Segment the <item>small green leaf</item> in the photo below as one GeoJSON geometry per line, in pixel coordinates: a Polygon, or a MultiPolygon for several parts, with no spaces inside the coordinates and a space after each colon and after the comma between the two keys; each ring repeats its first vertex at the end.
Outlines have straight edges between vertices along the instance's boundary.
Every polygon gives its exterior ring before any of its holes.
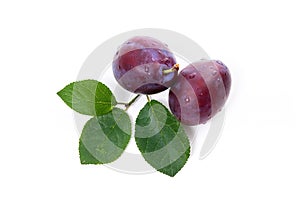
{"type": "Polygon", "coordinates": [[[138,147],[143,156],[148,163],[157,170],[165,174],[173,177],[184,166],[190,154],[190,146],[189,141],[186,135],[184,130],[177,119],[171,114],[167,108],[157,101],[153,100],[147,103],[140,112],[136,120],[135,133],[135,140],[138,147]]]}
{"type": "Polygon", "coordinates": [[[118,108],[114,108],[110,112],[100,116],[94,117],[87,122],[84,127],[80,138],[79,147],[80,159],[82,164],[98,164],[109,163],[117,159],[124,151],[129,142],[131,135],[131,123],[129,117],[126,112],[118,108]]]}
{"type": "Polygon", "coordinates": [[[74,82],[68,85],[57,93],[66,104],[71,108],[79,113],[94,116],[98,116],[107,113],[112,110],[112,109],[117,103],[115,97],[107,86],[95,80],[84,80],[82,81],[74,82]]]}

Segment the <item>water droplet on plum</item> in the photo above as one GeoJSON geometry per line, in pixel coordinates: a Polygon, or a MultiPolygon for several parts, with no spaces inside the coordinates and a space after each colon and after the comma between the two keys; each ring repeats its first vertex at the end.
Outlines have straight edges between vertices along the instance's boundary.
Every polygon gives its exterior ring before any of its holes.
{"type": "Polygon", "coordinates": [[[149,67],[147,66],[145,66],[145,72],[149,72],[149,67]]]}
{"type": "Polygon", "coordinates": [[[217,63],[224,66],[223,62],[222,62],[218,60],[215,62],[217,63]]]}
{"type": "Polygon", "coordinates": [[[186,103],[190,102],[190,98],[189,97],[185,97],[185,99],[184,99],[186,103]]]}
{"type": "Polygon", "coordinates": [[[196,75],[196,73],[191,73],[188,77],[189,79],[193,79],[196,75]]]}

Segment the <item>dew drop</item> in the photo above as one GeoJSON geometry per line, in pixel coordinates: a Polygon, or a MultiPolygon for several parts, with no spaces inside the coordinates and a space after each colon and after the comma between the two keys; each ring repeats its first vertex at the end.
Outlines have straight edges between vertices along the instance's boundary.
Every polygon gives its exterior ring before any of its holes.
{"type": "Polygon", "coordinates": [[[203,92],[202,93],[201,91],[200,96],[203,96],[203,92]]]}
{"type": "Polygon", "coordinates": [[[170,62],[168,57],[166,57],[161,60],[163,63],[169,63],[170,62]]]}
{"type": "Polygon", "coordinates": [[[222,82],[220,78],[217,78],[217,82],[216,83],[217,87],[219,87],[219,89],[222,85],[222,82]]]}
{"type": "Polygon", "coordinates": [[[185,99],[184,99],[186,103],[190,102],[190,98],[189,97],[185,97],[185,99]]]}
{"type": "Polygon", "coordinates": [[[132,42],[131,41],[127,41],[126,44],[131,44],[132,42]]]}
{"type": "Polygon", "coordinates": [[[188,76],[189,79],[193,79],[196,75],[196,73],[193,73],[188,76]]]}
{"type": "Polygon", "coordinates": [[[214,69],[212,72],[212,76],[213,74],[215,76],[217,73],[216,69],[215,71],[214,69]]]}
{"type": "Polygon", "coordinates": [[[165,43],[163,44],[167,47],[169,46],[165,43]]]}
{"type": "Polygon", "coordinates": [[[116,54],[117,56],[119,53],[119,51],[117,51],[116,54]]]}
{"type": "Polygon", "coordinates": [[[145,72],[149,72],[149,67],[147,66],[145,66],[145,72]]]}
{"type": "Polygon", "coordinates": [[[221,61],[217,60],[216,62],[219,64],[224,66],[224,65],[221,61]]]}
{"type": "Polygon", "coordinates": [[[166,57],[162,59],[162,61],[166,61],[170,59],[166,57]]]}
{"type": "Polygon", "coordinates": [[[217,64],[222,65],[226,70],[227,68],[227,66],[221,61],[217,60],[216,63],[219,63],[217,64]]]}

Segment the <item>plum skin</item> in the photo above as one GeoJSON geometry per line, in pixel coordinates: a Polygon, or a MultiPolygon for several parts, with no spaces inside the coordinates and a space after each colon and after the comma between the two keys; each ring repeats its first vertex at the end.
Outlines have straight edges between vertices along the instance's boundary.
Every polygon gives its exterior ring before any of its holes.
{"type": "Polygon", "coordinates": [[[112,65],[115,78],[120,85],[127,90],[134,93],[147,94],[154,94],[165,90],[174,84],[178,74],[177,70],[167,74],[164,74],[163,71],[172,68],[176,63],[176,59],[172,52],[168,49],[167,45],[156,39],[146,36],[136,36],[131,38],[122,44],[118,50],[114,58],[112,65]]]}
{"type": "Polygon", "coordinates": [[[231,86],[231,76],[228,68],[219,60],[202,60],[191,64],[184,68],[180,73],[177,81],[171,88],[169,94],[169,106],[171,111],[178,119],[181,123],[192,126],[205,123],[221,110],[227,100],[231,86]]]}

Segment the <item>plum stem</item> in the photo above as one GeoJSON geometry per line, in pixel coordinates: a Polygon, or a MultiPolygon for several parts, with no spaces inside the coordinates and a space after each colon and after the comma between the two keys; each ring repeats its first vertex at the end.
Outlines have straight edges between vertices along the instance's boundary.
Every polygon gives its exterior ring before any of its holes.
{"type": "Polygon", "coordinates": [[[126,106],[125,107],[125,111],[127,111],[130,106],[142,95],[139,94],[137,95],[131,100],[127,103],[121,102],[116,103],[119,104],[126,106]]]}
{"type": "Polygon", "coordinates": [[[175,64],[174,66],[173,64],[173,67],[169,69],[163,70],[163,74],[166,74],[164,75],[171,73],[175,71],[178,71],[179,69],[179,64],[175,64]]]}
{"type": "Polygon", "coordinates": [[[151,100],[150,96],[148,95],[146,95],[148,102],[152,101],[151,100]]]}

